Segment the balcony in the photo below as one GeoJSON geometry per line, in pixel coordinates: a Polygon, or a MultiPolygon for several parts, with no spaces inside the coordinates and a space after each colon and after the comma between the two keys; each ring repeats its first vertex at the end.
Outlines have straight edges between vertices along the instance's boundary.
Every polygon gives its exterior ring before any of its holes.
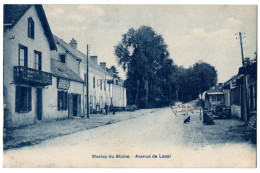
{"type": "Polygon", "coordinates": [[[50,73],[45,72],[41,71],[26,67],[22,66],[14,66],[14,82],[18,84],[27,84],[33,86],[43,86],[52,85],[52,74],[50,73]]]}

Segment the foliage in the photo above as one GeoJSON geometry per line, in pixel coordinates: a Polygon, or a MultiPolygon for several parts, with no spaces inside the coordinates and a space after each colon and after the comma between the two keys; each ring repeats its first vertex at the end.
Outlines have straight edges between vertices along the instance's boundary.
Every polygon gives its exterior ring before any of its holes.
{"type": "Polygon", "coordinates": [[[196,63],[191,67],[187,68],[175,65],[173,61],[169,56],[166,44],[162,36],[157,34],[150,26],[142,26],[136,30],[132,28],[127,31],[127,33],[122,35],[122,39],[115,47],[115,54],[119,63],[127,73],[127,78],[125,82],[125,86],[127,89],[127,100],[128,104],[135,104],[139,107],[159,107],[170,103],[174,100],[179,100],[186,101],[197,98],[199,94],[213,86],[215,86],[217,81],[217,73],[214,67],[207,63],[200,61],[196,63]]]}

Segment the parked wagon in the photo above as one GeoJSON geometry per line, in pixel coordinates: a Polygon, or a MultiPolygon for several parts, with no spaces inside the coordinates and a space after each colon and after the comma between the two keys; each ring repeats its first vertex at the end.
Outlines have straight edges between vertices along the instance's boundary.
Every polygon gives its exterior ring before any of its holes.
{"type": "Polygon", "coordinates": [[[203,106],[203,113],[208,114],[209,114],[214,117],[222,118],[226,118],[226,114],[224,100],[224,92],[220,89],[211,89],[207,91],[206,91],[202,94],[203,106]]]}

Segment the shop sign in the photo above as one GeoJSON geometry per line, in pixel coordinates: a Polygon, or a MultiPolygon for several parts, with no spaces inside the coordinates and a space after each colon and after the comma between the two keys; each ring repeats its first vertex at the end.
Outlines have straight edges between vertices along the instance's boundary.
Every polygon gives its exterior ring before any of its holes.
{"type": "Polygon", "coordinates": [[[57,88],[60,89],[69,89],[70,85],[70,81],[62,79],[58,79],[57,88]]]}

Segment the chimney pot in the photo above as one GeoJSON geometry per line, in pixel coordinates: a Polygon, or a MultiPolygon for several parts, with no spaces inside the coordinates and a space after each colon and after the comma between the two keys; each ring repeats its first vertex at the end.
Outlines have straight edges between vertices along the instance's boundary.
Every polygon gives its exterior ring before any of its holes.
{"type": "Polygon", "coordinates": [[[71,44],[69,45],[75,49],[77,49],[77,42],[73,37],[72,39],[69,44],[71,44]]]}
{"type": "Polygon", "coordinates": [[[98,56],[90,56],[90,59],[96,63],[97,65],[98,56]]]}
{"type": "Polygon", "coordinates": [[[105,70],[106,70],[106,62],[100,62],[100,66],[105,70]]]}

